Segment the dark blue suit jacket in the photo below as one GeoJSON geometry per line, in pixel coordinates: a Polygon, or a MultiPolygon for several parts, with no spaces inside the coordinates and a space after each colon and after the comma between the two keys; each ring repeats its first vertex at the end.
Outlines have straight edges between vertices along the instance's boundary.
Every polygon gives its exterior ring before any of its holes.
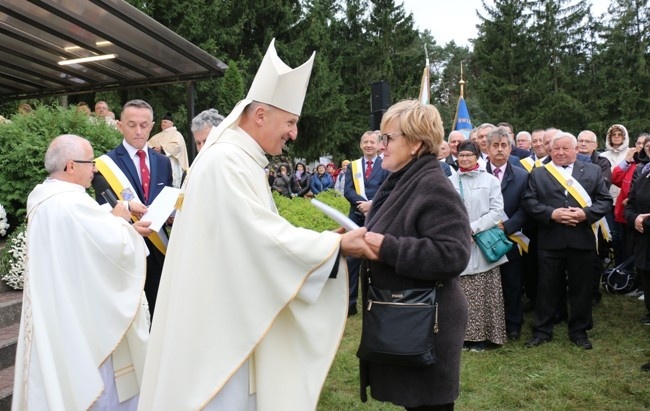
{"type": "MultiPolygon", "coordinates": [[[[133,162],[123,144],[121,142],[116,148],[107,153],[107,154],[116,164],[125,175],[133,187],[137,192],[138,197],[143,204],[149,206],[165,186],[172,186],[172,173],[170,160],[165,156],[156,152],[152,148],[147,148],[149,157],[150,169],[150,189],[148,201],[145,203],[141,182],[136,170],[133,162]]],[[[93,185],[97,194],[97,199],[100,204],[104,202],[100,194],[104,189],[97,190],[96,181],[93,181],[93,185]]],[[[94,180],[99,179],[96,176],[94,180]]]]}
{"type": "MultiPolygon", "coordinates": [[[[522,206],[522,197],[528,185],[529,174],[525,169],[515,166],[509,161],[501,182],[501,189],[504,202],[504,210],[509,219],[503,223],[507,236],[522,229],[527,220],[527,215],[522,206]]],[[[513,247],[508,254],[509,260],[521,257],[517,247],[513,247]]],[[[491,163],[486,163],[486,170],[492,175],[491,163]]]]}
{"type": "MultiPolygon", "coordinates": [[[[344,193],[345,198],[349,201],[351,206],[350,209],[349,216],[353,221],[361,226],[364,224],[365,217],[357,210],[357,202],[371,200],[373,199],[378,189],[390,173],[382,168],[381,169],[382,158],[377,155],[376,160],[373,164],[371,174],[368,180],[364,181],[365,185],[365,192],[368,199],[365,199],[356,193],[354,186],[352,175],[352,165],[347,166],[344,193]]],[[[362,171],[365,175],[366,164],[365,163],[365,158],[362,158],[362,171]]]]}

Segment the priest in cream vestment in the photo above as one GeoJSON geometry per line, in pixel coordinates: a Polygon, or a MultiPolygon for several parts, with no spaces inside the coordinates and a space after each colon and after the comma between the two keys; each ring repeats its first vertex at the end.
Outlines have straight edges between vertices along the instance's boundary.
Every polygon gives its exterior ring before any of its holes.
{"type": "Polygon", "coordinates": [[[218,127],[213,129],[188,173],[169,244],[148,351],[139,410],[303,411],[316,409],[321,390],[343,334],[347,310],[347,278],[344,254],[374,258],[362,237],[366,230],[361,228],[342,235],[332,232],[320,233],[292,226],[277,213],[264,171],[267,161],[265,154],[281,155],[285,142],[296,138],[298,121],[314,58],[293,71],[278,58],[272,41],[247,96],[218,127]]]}
{"type": "Polygon", "coordinates": [[[17,350],[12,410],[136,410],[148,335],[148,322],[142,304],[145,270],[146,247],[141,236],[150,234],[149,223],[140,222],[130,225],[127,221],[131,215],[120,202],[113,211],[100,206],[86,192],[93,177],[94,165],[92,147],[88,141],[78,136],[64,135],[52,140],[45,157],[45,166],[49,173],[48,179],[34,188],[28,197],[27,258],[22,313],[17,350]]]}
{"type": "Polygon", "coordinates": [[[162,131],[149,139],[148,144],[151,148],[162,154],[166,155],[170,160],[172,167],[172,171],[173,179],[172,183],[173,187],[180,187],[183,174],[188,168],[189,164],[187,150],[184,138],[174,125],[171,113],[166,113],[161,122],[161,127],[162,131]]]}

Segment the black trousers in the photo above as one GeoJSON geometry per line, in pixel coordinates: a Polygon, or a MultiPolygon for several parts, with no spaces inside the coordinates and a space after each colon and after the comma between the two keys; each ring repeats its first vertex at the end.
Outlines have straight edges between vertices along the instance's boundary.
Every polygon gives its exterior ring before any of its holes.
{"type": "Polygon", "coordinates": [[[522,256],[522,271],[524,274],[523,279],[524,291],[527,298],[535,305],[537,297],[539,274],[538,276],[539,265],[537,249],[537,231],[527,234],[529,236],[530,240],[528,253],[524,253],[522,256]]]}
{"type": "Polygon", "coordinates": [[[592,299],[595,250],[588,250],[568,248],[560,250],[548,250],[538,249],[539,263],[539,275],[538,292],[534,316],[533,335],[542,338],[552,338],[555,314],[560,303],[564,278],[566,278],[567,294],[569,306],[568,320],[569,336],[572,340],[586,337],[586,331],[591,329],[593,325],[592,314],[592,299]]]}
{"type": "Polygon", "coordinates": [[[151,319],[153,319],[154,310],[164,262],[165,257],[155,246],[149,239],[145,238],[145,243],[148,248],[150,253],[147,258],[146,277],[144,291],[148,302],[151,319]]]}
{"type": "Polygon", "coordinates": [[[649,314],[650,312],[650,270],[644,270],[637,268],[636,269],[638,280],[640,283],[640,288],[644,293],[645,298],[644,299],[644,304],[649,314]]]}
{"type": "Polygon", "coordinates": [[[346,257],[346,261],[348,266],[349,282],[349,308],[356,307],[358,297],[359,279],[359,271],[361,263],[361,259],[357,258],[350,257],[346,257]]]}
{"type": "Polygon", "coordinates": [[[520,331],[523,322],[522,289],[523,277],[521,267],[522,258],[513,258],[512,260],[500,266],[501,280],[503,292],[506,327],[506,331],[520,331]]]}

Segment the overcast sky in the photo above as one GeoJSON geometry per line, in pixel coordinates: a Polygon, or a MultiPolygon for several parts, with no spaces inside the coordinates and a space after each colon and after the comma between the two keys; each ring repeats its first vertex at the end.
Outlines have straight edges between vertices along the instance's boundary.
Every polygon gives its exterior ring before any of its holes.
{"type": "MultiPolygon", "coordinates": [[[[416,27],[421,30],[429,29],[438,44],[443,46],[453,39],[459,45],[469,46],[468,38],[476,38],[477,32],[476,25],[480,23],[476,12],[477,8],[481,14],[485,15],[481,0],[456,0],[451,2],[439,0],[403,0],[405,11],[413,13],[416,27]]],[[[591,0],[593,5],[592,12],[596,16],[606,11],[610,0],[591,0]]],[[[493,5],[493,0],[486,0],[486,4],[493,5]]],[[[396,0],[397,5],[400,0],[396,0]]]]}

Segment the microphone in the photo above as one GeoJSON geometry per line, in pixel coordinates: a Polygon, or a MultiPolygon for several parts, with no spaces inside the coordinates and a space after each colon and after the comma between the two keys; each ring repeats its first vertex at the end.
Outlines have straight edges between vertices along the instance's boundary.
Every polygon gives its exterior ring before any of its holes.
{"type": "Polygon", "coordinates": [[[101,193],[102,196],[111,207],[111,209],[115,207],[118,201],[117,197],[116,196],[113,192],[112,190],[108,189],[101,193]]]}

